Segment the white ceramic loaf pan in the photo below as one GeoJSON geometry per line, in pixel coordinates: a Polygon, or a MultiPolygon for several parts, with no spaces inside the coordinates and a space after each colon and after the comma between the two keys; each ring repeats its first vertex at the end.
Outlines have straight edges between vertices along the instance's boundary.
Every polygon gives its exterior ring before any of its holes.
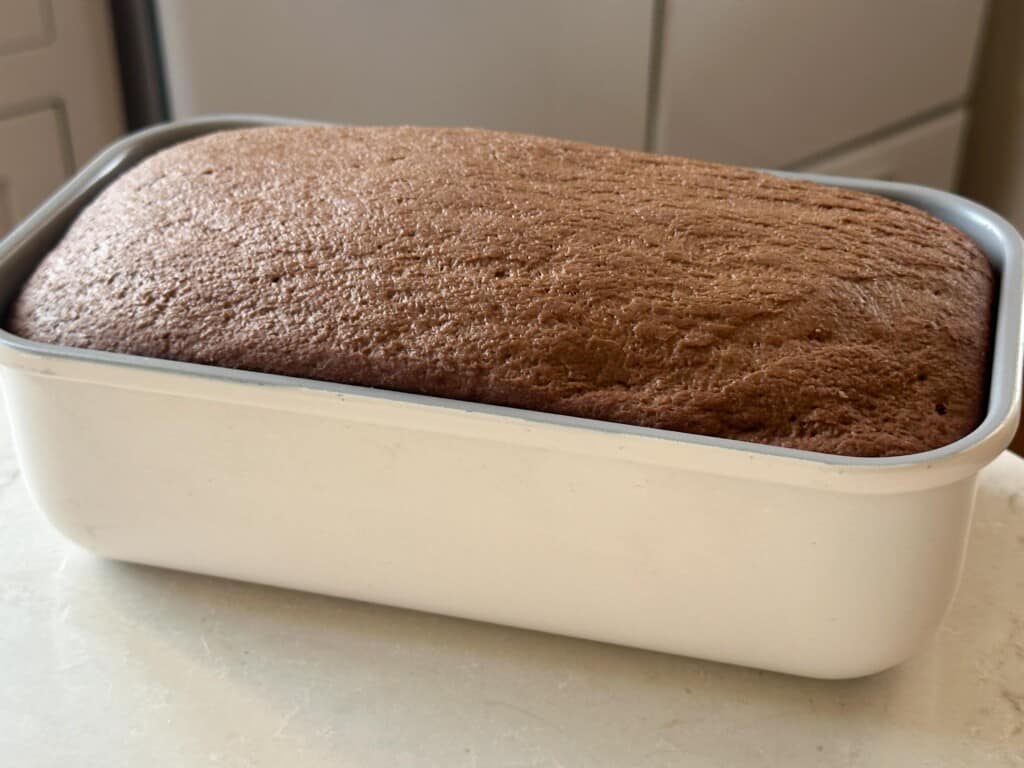
{"type": "MultiPolygon", "coordinates": [[[[39,344],[0,332],[0,362],[14,438],[25,479],[36,504],[66,536],[102,556],[247,580],[818,677],[852,677],[881,670],[904,660],[935,631],[953,597],[965,552],[978,472],[1008,445],[1019,418],[1023,246],[1015,230],[991,212],[950,194],[907,185],[833,178],[819,181],[883,194],[923,208],[965,231],[987,254],[1000,277],[987,417],[973,433],[945,448],[900,458],[846,458],[553,415],[276,376],[39,344]]],[[[0,244],[0,299],[6,304],[80,209],[112,178],[147,155],[176,142],[215,130],[269,122],[262,118],[216,118],[162,126],[128,137],[105,151],[0,244]]]]}

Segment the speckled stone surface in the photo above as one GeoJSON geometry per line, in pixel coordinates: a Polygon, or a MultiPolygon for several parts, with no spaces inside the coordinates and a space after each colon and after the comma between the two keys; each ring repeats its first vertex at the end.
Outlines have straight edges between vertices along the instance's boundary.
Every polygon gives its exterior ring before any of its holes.
{"type": "Polygon", "coordinates": [[[476,130],[291,126],[218,133],[162,151],[117,181],[88,209],[28,283],[7,322],[23,336],[63,344],[401,390],[848,455],[898,455],[938,447],[961,437],[978,423],[983,401],[992,283],[988,262],[964,236],[920,211],[881,198],[722,166],[554,140],[476,130]]]}
{"type": "Polygon", "coordinates": [[[490,625],[100,560],[64,541],[32,507],[13,456],[4,414],[0,412],[0,751],[5,766],[92,768],[210,766],[226,768],[431,767],[535,766],[539,768],[721,768],[906,768],[1012,768],[1024,764],[1024,460],[1006,453],[981,474],[978,504],[961,588],[945,623],[933,641],[907,663],[881,675],[855,681],[815,681],[490,625]]]}

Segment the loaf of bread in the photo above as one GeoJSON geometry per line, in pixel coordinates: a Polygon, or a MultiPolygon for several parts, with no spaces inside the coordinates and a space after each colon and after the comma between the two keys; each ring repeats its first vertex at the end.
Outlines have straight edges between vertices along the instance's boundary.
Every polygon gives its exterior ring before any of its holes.
{"type": "Polygon", "coordinates": [[[469,129],[291,126],[220,132],[176,145],[149,158],[111,184],[82,214],[33,274],[8,312],[7,327],[21,336],[44,342],[404,391],[852,456],[898,456],[946,445],[976,428],[983,412],[994,278],[986,258],[964,235],[920,210],[876,196],[726,166],[549,139],[469,129]]]}

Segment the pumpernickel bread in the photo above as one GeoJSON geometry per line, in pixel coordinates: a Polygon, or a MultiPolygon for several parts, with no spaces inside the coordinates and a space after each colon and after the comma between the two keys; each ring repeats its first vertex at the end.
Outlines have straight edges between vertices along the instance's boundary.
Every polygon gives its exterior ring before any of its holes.
{"type": "Polygon", "coordinates": [[[81,215],[28,281],[9,311],[7,327],[21,336],[45,342],[434,395],[852,456],[893,456],[939,447],[966,435],[983,416],[993,283],[989,261],[963,234],[920,210],[879,197],[733,167],[549,139],[469,129],[291,126],[220,132],[176,145],[149,158],[112,183],[81,215]]]}

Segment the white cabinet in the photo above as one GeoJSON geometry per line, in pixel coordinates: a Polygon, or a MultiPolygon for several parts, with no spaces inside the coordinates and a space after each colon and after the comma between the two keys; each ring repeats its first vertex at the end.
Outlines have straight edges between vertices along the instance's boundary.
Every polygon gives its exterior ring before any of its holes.
{"type": "Polygon", "coordinates": [[[172,115],[179,118],[210,112],[257,112],[357,123],[406,123],[478,126],[537,133],[642,149],[644,144],[654,0],[520,0],[516,2],[464,2],[460,0],[389,0],[383,3],[366,0],[158,0],[157,8],[172,115]]]}
{"type": "Polygon", "coordinates": [[[966,110],[958,109],[950,113],[858,147],[832,155],[825,159],[803,165],[798,170],[824,174],[874,178],[916,183],[952,191],[956,184],[959,158],[966,120],[966,110]]]}
{"type": "Polygon", "coordinates": [[[835,168],[868,168],[879,164],[863,160],[868,143],[886,158],[883,165],[917,181],[950,183],[958,160],[959,126],[971,81],[973,59],[986,10],[987,0],[663,0],[521,0],[517,2],[466,2],[456,0],[155,0],[172,117],[218,112],[258,112],[355,123],[461,124],[537,133],[769,168],[797,168],[832,161],[835,168]]]}
{"type": "Polygon", "coordinates": [[[871,0],[810,2],[806,0],[666,0],[655,147],[660,151],[746,165],[789,168],[848,142],[963,101],[969,88],[972,62],[985,11],[985,0],[871,0]]]}
{"type": "Polygon", "coordinates": [[[121,102],[111,26],[107,4],[98,0],[0,0],[0,237],[70,174],[122,131],[121,102]]]}
{"type": "Polygon", "coordinates": [[[56,112],[52,109],[46,109],[0,120],[0,235],[12,226],[15,222],[27,215],[49,194],[62,183],[68,171],[69,163],[62,146],[62,138],[56,112]]]}
{"type": "Polygon", "coordinates": [[[53,28],[49,5],[49,0],[1,0],[0,5],[0,55],[41,46],[47,44],[53,37],[53,28]]]}
{"type": "MultiPolygon", "coordinates": [[[[56,105],[66,129],[66,139],[75,166],[82,164],[123,130],[119,83],[111,24],[107,3],[96,0],[38,0],[52,29],[44,43],[0,53],[0,114],[20,113],[45,105],[56,105]]],[[[12,9],[21,6],[25,0],[0,0],[0,11],[5,22],[8,3],[12,9]]]]}

